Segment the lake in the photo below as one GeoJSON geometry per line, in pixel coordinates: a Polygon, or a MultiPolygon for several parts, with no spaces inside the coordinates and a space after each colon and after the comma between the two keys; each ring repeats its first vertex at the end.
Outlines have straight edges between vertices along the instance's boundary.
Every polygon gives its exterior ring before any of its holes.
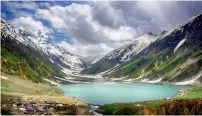
{"type": "Polygon", "coordinates": [[[79,98],[89,103],[93,104],[97,104],[101,105],[109,103],[120,102],[143,101],[150,100],[163,99],[163,98],[175,96],[179,90],[186,88],[186,86],[175,86],[163,85],[155,84],[137,83],[91,83],[87,84],[78,84],[62,85],[58,87],[63,90],[65,96],[71,96],[79,98]]]}

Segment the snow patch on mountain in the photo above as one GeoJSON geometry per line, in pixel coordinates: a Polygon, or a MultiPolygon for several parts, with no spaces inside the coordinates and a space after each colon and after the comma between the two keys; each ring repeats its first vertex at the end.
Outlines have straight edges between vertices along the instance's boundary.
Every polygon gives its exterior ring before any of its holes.
{"type": "Polygon", "coordinates": [[[121,60],[122,61],[129,61],[133,55],[134,56],[136,54],[137,54],[143,50],[145,48],[152,42],[154,42],[157,38],[157,36],[153,36],[146,34],[138,38],[137,39],[137,43],[132,45],[132,49],[125,53],[121,60]]]}
{"type": "Polygon", "coordinates": [[[174,53],[181,47],[186,40],[187,39],[182,39],[175,48],[174,51],[174,53]]]}
{"type": "Polygon", "coordinates": [[[136,39],[131,43],[121,47],[111,52],[104,57],[104,58],[109,59],[113,59],[119,57],[121,57],[120,60],[121,61],[123,62],[128,61],[135,55],[142,51],[145,48],[151,43],[155,41],[158,37],[158,36],[151,34],[145,34],[136,39]]]}
{"type": "Polygon", "coordinates": [[[163,77],[155,80],[151,80],[146,83],[156,83],[160,82],[163,78],[163,77]]]}

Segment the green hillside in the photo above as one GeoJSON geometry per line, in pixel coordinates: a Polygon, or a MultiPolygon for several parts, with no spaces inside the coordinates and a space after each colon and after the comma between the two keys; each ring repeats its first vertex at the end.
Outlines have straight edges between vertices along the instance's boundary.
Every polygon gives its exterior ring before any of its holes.
{"type": "Polygon", "coordinates": [[[56,67],[49,61],[44,59],[47,59],[41,54],[35,50],[24,45],[13,40],[9,37],[5,38],[2,34],[1,39],[1,71],[4,73],[19,76],[24,79],[32,80],[34,82],[41,82],[42,80],[42,78],[46,78],[53,79],[54,76],[62,77],[64,74],[56,67]]]}
{"type": "Polygon", "coordinates": [[[164,51],[156,54],[152,53],[145,56],[141,56],[141,57],[127,64],[123,65],[112,73],[104,76],[107,76],[120,77],[128,75],[128,77],[133,78],[137,78],[141,76],[150,79],[156,79],[160,77],[164,77],[163,80],[166,81],[171,81],[171,80],[175,81],[182,80],[182,78],[190,78],[198,73],[202,70],[202,53],[201,48],[197,48],[197,49],[187,51],[182,53],[178,53],[174,55],[172,55],[172,51],[171,49],[167,49],[164,51]]]}

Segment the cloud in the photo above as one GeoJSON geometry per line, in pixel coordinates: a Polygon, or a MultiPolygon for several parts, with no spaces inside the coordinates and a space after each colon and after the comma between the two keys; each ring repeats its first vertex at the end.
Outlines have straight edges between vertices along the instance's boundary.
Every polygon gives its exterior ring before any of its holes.
{"type": "Polygon", "coordinates": [[[138,1],[118,2],[112,2],[114,1],[110,2],[110,3],[112,7],[122,10],[122,11],[124,15],[125,22],[129,25],[138,30],[138,35],[140,35],[149,31],[156,32],[154,33],[159,33],[164,30],[169,30],[181,24],[182,24],[188,20],[192,17],[202,12],[202,2],[182,1],[138,1]]]}
{"type": "Polygon", "coordinates": [[[93,44],[85,45],[78,43],[74,44],[70,44],[65,41],[63,41],[59,43],[59,47],[60,46],[64,48],[69,52],[80,55],[81,56],[87,57],[88,56],[92,56],[96,54],[106,54],[110,52],[114,49],[113,46],[114,45],[116,46],[117,44],[116,43],[108,44],[102,44],[104,43],[97,44],[93,44]]]}
{"type": "MultiPolygon", "coordinates": [[[[36,17],[46,20],[50,21],[53,27],[57,29],[62,29],[66,27],[67,26],[64,21],[65,20],[63,20],[59,17],[63,15],[62,14],[63,13],[65,12],[60,12],[62,13],[61,14],[59,13],[60,11],[55,10],[57,13],[56,15],[54,12],[54,9],[50,10],[50,11],[46,9],[38,9],[36,12],[36,17]],[[57,16],[58,15],[60,16],[57,16]]],[[[59,6],[55,6],[59,9],[58,7],[61,7],[59,6]]]]}
{"type": "Polygon", "coordinates": [[[114,2],[115,1],[108,2],[91,2],[91,5],[87,4],[78,4],[74,3],[64,7],[57,5],[50,7],[47,9],[38,9],[35,14],[36,17],[50,22],[54,28],[60,31],[65,33],[68,38],[71,38],[72,43],[70,44],[67,42],[62,41],[61,45],[67,48],[76,53],[80,53],[84,55],[89,54],[97,53],[111,50],[117,47],[122,45],[127,42],[132,40],[141,35],[149,32],[160,33],[164,30],[169,30],[181,24],[186,21],[193,16],[197,12],[201,11],[201,8],[197,7],[196,11],[193,11],[194,7],[192,6],[199,6],[195,3],[194,5],[192,2],[179,2],[175,1],[169,2],[154,2],[156,1],[148,2],[143,1],[114,2]],[[192,10],[192,13],[188,12],[192,10]],[[93,49],[93,51],[89,50],[93,49]]]}
{"type": "Polygon", "coordinates": [[[37,3],[28,1],[19,2],[11,1],[3,1],[5,2],[1,2],[6,6],[7,10],[8,10],[12,12],[18,12],[19,9],[24,9],[35,10],[39,8],[37,3]]]}
{"type": "Polygon", "coordinates": [[[39,6],[43,8],[49,8],[51,5],[51,3],[49,2],[39,2],[39,6]]]}
{"type": "Polygon", "coordinates": [[[17,18],[11,21],[11,22],[15,27],[30,31],[37,31],[39,30],[46,34],[50,33],[51,31],[52,30],[46,27],[39,21],[34,20],[30,17],[20,17],[18,18],[17,18]]]}
{"type": "Polygon", "coordinates": [[[23,17],[34,17],[32,13],[25,11],[19,10],[19,11],[14,13],[14,14],[16,18],[23,17]]]}
{"type": "MultiPolygon", "coordinates": [[[[75,2],[77,3],[69,2],[2,2],[4,7],[5,4],[7,10],[12,11],[16,19],[11,20],[16,26],[34,30],[42,30],[55,38],[59,38],[58,40],[62,42],[59,44],[71,52],[86,56],[99,53],[106,53],[129,42],[145,33],[152,32],[156,33],[160,33],[164,30],[169,30],[179,25],[184,23],[192,17],[202,12],[202,2],[180,1],[166,1],[162,2],[158,1],[126,1],[122,2],[118,1],[102,2],[75,2]],[[62,36],[57,36],[58,33],[62,33],[62,36]],[[51,31],[53,28],[54,32],[52,34],[51,31]],[[68,37],[68,41],[64,40],[68,37]],[[49,28],[45,27],[48,26],[49,28]]],[[[9,15],[2,12],[2,16],[6,17],[9,15]]]]}
{"type": "MultiPolygon", "coordinates": [[[[49,21],[50,21],[53,27],[59,30],[62,30],[66,35],[70,37],[74,43],[90,44],[94,44],[119,42],[133,39],[136,35],[135,29],[129,26],[123,24],[116,28],[111,28],[111,26],[106,26],[99,23],[100,21],[94,19],[92,15],[94,14],[93,12],[95,9],[95,7],[91,7],[90,5],[76,4],[74,3],[70,5],[65,7],[59,6],[55,6],[51,7],[48,9],[38,9],[36,12],[36,17],[42,19],[49,21]]],[[[114,23],[115,24],[114,26],[118,24],[114,23]]],[[[110,7],[109,5],[106,7],[110,7]]]]}
{"type": "Polygon", "coordinates": [[[121,10],[113,8],[113,6],[112,8],[108,2],[95,2],[93,7],[92,9],[92,13],[93,19],[98,21],[101,25],[115,28],[120,27],[122,25],[124,25],[125,21],[123,16],[123,12],[121,10]]]}

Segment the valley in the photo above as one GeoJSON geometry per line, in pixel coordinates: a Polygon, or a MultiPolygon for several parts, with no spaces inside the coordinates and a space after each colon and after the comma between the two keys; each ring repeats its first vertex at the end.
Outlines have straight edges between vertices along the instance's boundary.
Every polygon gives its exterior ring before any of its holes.
{"type": "MultiPolygon", "coordinates": [[[[16,27],[8,20],[1,18],[1,113],[4,115],[96,115],[202,115],[202,23],[202,13],[193,17],[189,20],[169,31],[164,31],[158,34],[150,32],[146,32],[131,40],[114,49],[107,53],[98,53],[91,56],[82,56],[83,52],[78,53],[75,51],[79,48],[72,48],[67,45],[74,42],[69,40],[72,35],[70,35],[62,42],[70,42],[64,47],[62,43],[52,39],[52,35],[40,30],[34,30],[32,31],[16,27]]],[[[77,34],[84,38],[89,34],[82,31],[82,35],[77,34]]],[[[96,22],[91,29],[101,27],[95,25],[100,22],[96,22]]],[[[91,17],[84,20],[83,25],[93,17],[91,17]]],[[[92,48],[91,53],[98,49],[102,51],[98,48],[92,48]]],[[[106,30],[101,34],[107,34],[111,34],[106,30]]],[[[82,41],[84,46],[92,46],[82,41]]],[[[58,33],[65,30],[57,29],[60,31],[52,30],[58,33]]],[[[109,49],[104,45],[99,43],[105,49],[109,49]]],[[[125,33],[115,33],[120,36],[125,33]]],[[[80,28],[75,26],[74,30],[80,28]]],[[[91,35],[94,37],[97,33],[91,35]]],[[[74,22],[75,18],[70,21],[74,22]]],[[[72,31],[66,30],[68,33],[72,31]]],[[[78,43],[78,40],[73,41],[78,43]]],[[[96,45],[96,41],[93,41],[96,45]]],[[[84,47],[83,49],[89,49],[84,47]]]]}
{"type": "MultiPolygon", "coordinates": [[[[166,112],[157,112],[158,108],[166,107],[170,107],[170,105],[177,109],[184,107],[189,110],[193,110],[188,107],[190,103],[194,109],[195,107],[195,114],[200,114],[200,108],[202,104],[201,99],[202,91],[202,87],[198,86],[179,86],[175,88],[175,85],[163,85],[140,83],[129,83],[109,81],[102,79],[102,81],[99,79],[95,79],[94,82],[86,81],[79,83],[71,83],[60,85],[59,88],[55,85],[47,81],[47,82],[37,84],[27,80],[19,79],[19,77],[15,77],[4,74],[1,77],[2,84],[1,87],[1,98],[2,108],[1,112],[4,114],[56,114],[64,115],[65,114],[71,115],[79,114],[86,114],[90,115],[95,114],[113,115],[117,115],[152,114],[169,114],[169,112],[172,114],[176,114],[176,110],[172,111],[173,109],[165,108],[171,111],[164,110],[166,112]],[[47,109],[42,109],[36,105],[43,105],[41,106],[51,105],[51,107],[47,109]],[[37,109],[37,107],[40,109],[35,111],[29,110],[30,106],[37,109]],[[23,108],[28,109],[23,111],[22,107],[23,108]],[[95,86],[91,86],[92,83],[95,86]],[[18,104],[24,104],[22,105],[17,105],[18,104]],[[133,94],[130,92],[133,91],[133,94]],[[16,104],[17,106],[13,106],[16,104]],[[158,98],[157,93],[159,96],[158,98]]],[[[186,111],[181,110],[178,114],[187,114],[186,111]]],[[[79,77],[82,78],[87,78],[85,77],[79,77]]]]}

